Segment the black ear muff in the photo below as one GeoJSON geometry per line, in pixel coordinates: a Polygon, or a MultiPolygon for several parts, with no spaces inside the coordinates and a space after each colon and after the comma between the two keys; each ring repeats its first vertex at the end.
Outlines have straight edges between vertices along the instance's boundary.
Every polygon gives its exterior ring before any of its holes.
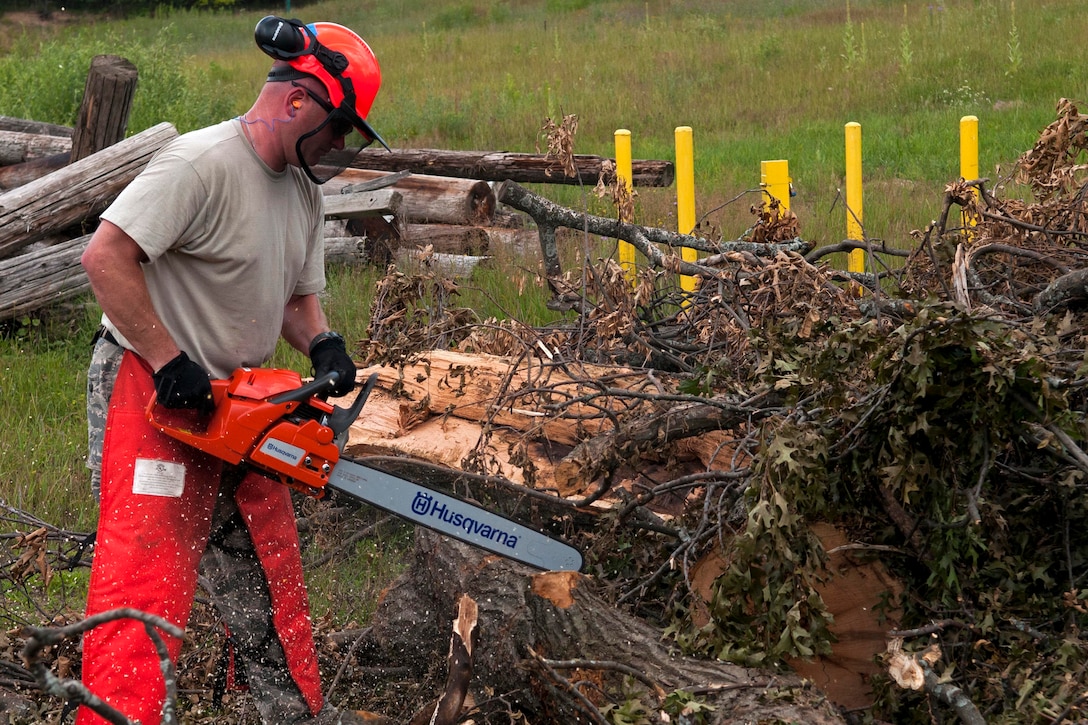
{"type": "Polygon", "coordinates": [[[308,53],[307,46],[308,34],[303,24],[297,20],[287,20],[274,16],[266,16],[259,21],[255,28],[255,40],[258,45],[265,53],[278,60],[289,60],[308,53]]]}

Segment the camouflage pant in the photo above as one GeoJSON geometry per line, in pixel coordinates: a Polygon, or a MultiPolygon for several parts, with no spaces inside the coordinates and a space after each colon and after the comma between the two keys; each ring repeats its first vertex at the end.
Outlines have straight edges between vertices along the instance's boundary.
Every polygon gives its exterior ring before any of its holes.
{"type": "Polygon", "coordinates": [[[291,676],[284,651],[272,625],[272,602],[265,576],[250,535],[235,502],[234,494],[244,471],[234,467],[224,474],[215,506],[209,543],[200,562],[200,584],[206,590],[230,631],[230,643],[244,662],[246,675],[256,707],[264,723],[296,723],[310,719],[309,708],[291,676]]]}
{"type": "Polygon", "coordinates": [[[92,494],[96,502],[100,500],[102,451],[108,407],[118,369],[124,349],[99,334],[95,338],[92,350],[91,360],[87,374],[87,392],[88,450],[86,465],[90,472],[92,494]]]}
{"type": "MultiPolygon", "coordinates": [[[[231,633],[231,643],[244,662],[247,679],[262,722],[272,724],[317,723],[330,725],[363,722],[348,712],[342,713],[327,703],[321,713],[312,719],[308,706],[291,676],[283,649],[273,627],[271,598],[264,572],[234,499],[234,492],[241,479],[236,468],[225,473],[216,502],[209,544],[200,561],[200,584],[206,590],[231,633]]],[[[87,382],[88,447],[87,467],[91,472],[92,494],[97,502],[100,498],[102,452],[109,402],[124,349],[99,335],[94,344],[87,382]]]]}

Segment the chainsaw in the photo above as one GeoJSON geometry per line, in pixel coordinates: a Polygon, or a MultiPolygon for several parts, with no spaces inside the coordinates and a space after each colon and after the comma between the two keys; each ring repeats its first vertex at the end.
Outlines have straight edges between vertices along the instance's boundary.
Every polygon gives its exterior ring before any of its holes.
{"type": "Polygon", "coordinates": [[[149,421],[161,432],[228,463],[247,465],[309,496],[322,499],[330,489],[479,548],[543,570],[578,571],[582,568],[582,554],[571,546],[523,524],[427,486],[392,475],[341,455],[350,426],[358,417],[377,380],[377,373],[370,376],[348,408],[332,405],[324,398],[338,378],[334,371],[303,385],[301,375],[291,370],[264,368],[238,368],[226,379],[212,381],[214,409],[205,426],[181,427],[165,421],[162,408],[154,398],[146,409],[149,421]]]}

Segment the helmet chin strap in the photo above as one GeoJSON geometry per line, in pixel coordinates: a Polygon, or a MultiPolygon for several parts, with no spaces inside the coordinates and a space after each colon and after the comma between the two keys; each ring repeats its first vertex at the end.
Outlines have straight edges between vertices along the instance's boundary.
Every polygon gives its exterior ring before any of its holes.
{"type": "Polygon", "coordinates": [[[332,115],[331,113],[326,116],[325,120],[312,130],[302,135],[297,139],[295,147],[296,155],[299,162],[299,166],[310,180],[317,185],[322,185],[331,179],[335,174],[323,179],[319,179],[310,166],[303,151],[303,144],[321,132],[332,120],[332,115]]]}
{"type": "Polygon", "coordinates": [[[314,130],[302,135],[297,139],[295,149],[300,167],[311,181],[318,185],[324,184],[327,180],[319,180],[312,171],[306,159],[302,149],[303,143],[317,134],[328,123],[328,118],[314,130]]]}

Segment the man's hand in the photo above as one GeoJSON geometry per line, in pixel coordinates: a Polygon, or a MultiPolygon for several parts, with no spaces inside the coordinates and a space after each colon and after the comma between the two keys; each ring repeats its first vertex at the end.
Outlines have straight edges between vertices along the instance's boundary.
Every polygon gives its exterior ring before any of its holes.
{"type": "Polygon", "coordinates": [[[189,359],[185,352],[181,352],[153,374],[158,403],[167,408],[186,408],[195,409],[206,415],[214,410],[214,404],[209,373],[199,364],[189,359]]]}
{"type": "Polygon", "coordinates": [[[332,397],[340,397],[349,394],[354,387],[356,375],[356,366],[346,351],[346,345],[343,337],[336,333],[323,333],[316,337],[310,346],[309,354],[313,367],[314,378],[320,377],[329,372],[337,372],[339,376],[335,385],[329,392],[332,397]]]}

